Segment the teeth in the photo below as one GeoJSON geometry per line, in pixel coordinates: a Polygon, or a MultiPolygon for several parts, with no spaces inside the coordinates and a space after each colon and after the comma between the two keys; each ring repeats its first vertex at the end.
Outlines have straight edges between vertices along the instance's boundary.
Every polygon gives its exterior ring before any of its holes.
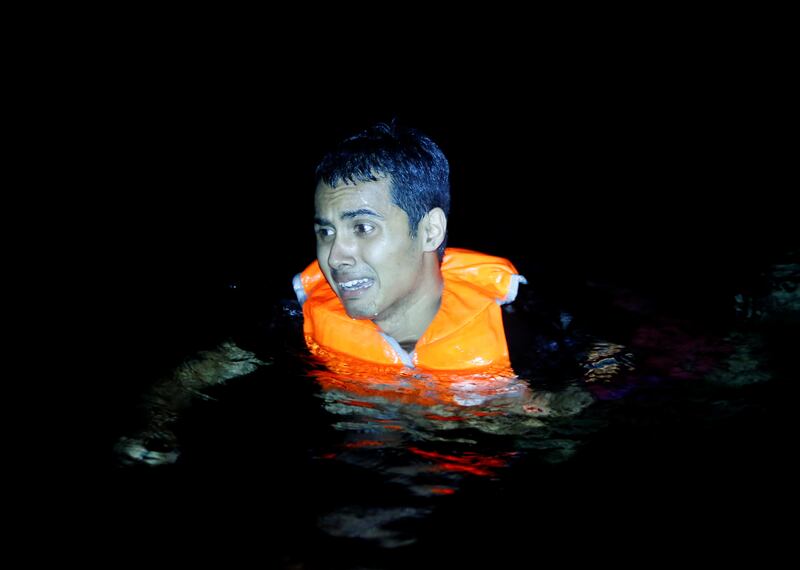
{"type": "Polygon", "coordinates": [[[339,283],[339,286],[344,289],[355,289],[362,288],[372,282],[370,279],[365,278],[363,279],[358,279],[352,280],[347,282],[339,283]]]}

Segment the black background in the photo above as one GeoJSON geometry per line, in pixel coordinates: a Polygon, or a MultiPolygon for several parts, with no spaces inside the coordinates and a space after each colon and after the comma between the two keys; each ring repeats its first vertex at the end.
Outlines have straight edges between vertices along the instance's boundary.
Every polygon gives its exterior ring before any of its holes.
{"type": "Polygon", "coordinates": [[[587,283],[607,282],[614,289],[628,288],[661,301],[662,310],[709,321],[731,318],[734,294],[750,289],[770,262],[780,261],[796,240],[790,203],[789,150],[780,134],[791,120],[781,104],[789,94],[771,79],[747,91],[735,76],[721,77],[702,71],[567,77],[561,82],[532,77],[463,78],[459,82],[365,78],[308,77],[301,83],[267,73],[248,75],[237,67],[226,76],[167,69],[131,78],[120,74],[99,94],[76,105],[86,116],[67,125],[81,133],[79,159],[68,167],[87,182],[68,196],[70,205],[84,208],[71,234],[79,236],[82,266],[65,257],[82,310],[88,306],[93,317],[87,341],[101,360],[100,376],[87,392],[87,399],[120,416],[111,419],[108,439],[121,430],[141,389],[188,355],[215,345],[234,325],[262,315],[278,300],[294,298],[290,279],[315,257],[312,223],[315,164],[329,146],[375,122],[394,119],[424,131],[440,144],[451,163],[452,205],[448,244],[508,257],[537,289],[542,281],[567,304],[580,304],[587,283]]]}
{"type": "Polygon", "coordinates": [[[293,295],[290,279],[315,257],[311,227],[314,165],[329,146],[375,122],[395,119],[424,131],[440,144],[451,163],[452,208],[449,220],[449,244],[507,257],[528,277],[545,277],[568,292],[590,281],[603,281],[666,298],[674,308],[689,304],[696,308],[728,306],[734,293],[747,289],[764,268],[795,246],[791,134],[797,130],[794,90],[777,48],[680,51],[665,44],[647,51],[611,42],[595,51],[554,44],[540,53],[521,44],[505,52],[477,50],[395,54],[368,61],[365,45],[327,52],[322,43],[302,57],[277,41],[251,52],[237,42],[228,46],[162,45],[139,38],[105,51],[102,42],[84,45],[84,50],[48,53],[49,69],[31,68],[28,138],[49,153],[34,172],[44,172],[47,182],[30,193],[48,231],[54,279],[46,281],[42,296],[58,298],[73,314],[58,322],[78,324],[112,364],[123,356],[126,377],[148,377],[149,355],[176,357],[204,345],[197,331],[215,329],[215,301],[233,291],[264,305],[293,295]]]}
{"type": "Polygon", "coordinates": [[[396,89],[395,83],[371,79],[297,84],[231,78],[229,83],[171,77],[109,88],[92,111],[90,187],[101,189],[89,199],[95,211],[85,245],[101,253],[100,282],[121,293],[121,306],[161,309],[194,303],[211,287],[259,287],[266,296],[290,296],[289,280],[315,256],[311,228],[314,164],[332,143],[377,121],[397,120],[427,132],[445,150],[452,167],[452,203],[449,243],[511,258],[525,272],[539,271],[577,281],[598,277],[671,295],[728,294],[788,248],[793,238],[787,171],[789,151],[780,135],[786,122],[774,100],[785,96],[782,91],[741,91],[736,81],[698,75],[605,78],[604,83],[577,81],[557,88],[531,79],[507,83],[453,86],[436,91],[422,81],[418,88],[396,89]]]}
{"type": "Polygon", "coordinates": [[[369,48],[361,44],[322,65],[323,49],[309,61],[298,61],[292,45],[255,51],[257,57],[238,58],[234,51],[200,53],[193,44],[168,52],[140,53],[148,38],[140,36],[127,53],[103,54],[103,43],[86,46],[91,58],[68,54],[57,75],[33,71],[46,79],[31,99],[36,120],[28,136],[41,139],[56,158],[37,166],[55,180],[53,191],[36,190],[57,234],[51,242],[57,278],[47,282],[45,296],[59,296],[74,313],[65,323],[87,333],[74,357],[80,377],[97,373],[97,382],[63,382],[86,397],[84,418],[94,438],[102,431],[99,453],[107,455],[140,391],[170,362],[207,345],[219,321],[220,299],[236,291],[256,305],[293,296],[289,280],[315,256],[311,227],[314,165],[328,146],[374,122],[395,119],[426,132],[439,143],[451,162],[453,205],[449,222],[450,244],[508,257],[527,275],[546,275],[569,291],[590,280],[607,280],[619,287],[629,286],[696,311],[730,304],[731,295],[796,243],[791,193],[796,188],[791,139],[797,128],[792,81],[773,58],[713,49],[699,57],[644,54],[632,43],[621,56],[584,50],[577,58],[555,58],[564,45],[512,59],[503,56],[449,53],[435,60],[366,62],[360,59],[369,48]]]}

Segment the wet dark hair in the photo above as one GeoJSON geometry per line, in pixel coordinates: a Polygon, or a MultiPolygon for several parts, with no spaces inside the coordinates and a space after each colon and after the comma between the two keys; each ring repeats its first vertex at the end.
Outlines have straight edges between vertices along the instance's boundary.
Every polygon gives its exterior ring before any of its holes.
{"type": "MultiPolygon", "coordinates": [[[[450,199],[449,164],[443,152],[430,138],[415,129],[399,127],[394,121],[390,124],[380,123],[344,140],[322,158],[316,169],[316,179],[332,187],[343,182],[350,184],[378,180],[390,176],[391,201],[408,214],[411,238],[416,238],[419,222],[432,208],[440,207],[449,216],[450,199]]],[[[437,252],[441,261],[446,243],[446,237],[437,252]]]]}

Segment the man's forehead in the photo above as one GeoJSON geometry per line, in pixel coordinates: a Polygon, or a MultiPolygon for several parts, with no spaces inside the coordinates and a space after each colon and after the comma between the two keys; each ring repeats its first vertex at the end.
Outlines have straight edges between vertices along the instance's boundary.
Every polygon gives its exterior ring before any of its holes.
{"type": "Polygon", "coordinates": [[[377,211],[387,212],[396,206],[392,203],[387,179],[381,179],[377,181],[358,182],[354,183],[348,182],[342,182],[333,187],[321,181],[317,186],[315,196],[315,205],[317,210],[326,209],[343,210],[347,209],[368,207],[377,211]]]}

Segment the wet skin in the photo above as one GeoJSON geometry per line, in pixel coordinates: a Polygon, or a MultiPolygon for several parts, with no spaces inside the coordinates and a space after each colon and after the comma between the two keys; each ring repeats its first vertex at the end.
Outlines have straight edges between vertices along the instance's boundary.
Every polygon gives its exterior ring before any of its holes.
{"type": "Polygon", "coordinates": [[[352,184],[342,183],[334,187],[319,182],[315,196],[315,231],[317,239],[317,258],[327,280],[340,299],[349,316],[358,319],[371,319],[399,342],[413,344],[419,338],[435,316],[441,298],[442,284],[436,249],[443,239],[446,220],[440,209],[434,209],[420,221],[416,237],[411,238],[407,213],[391,202],[389,178],[352,184]]]}

